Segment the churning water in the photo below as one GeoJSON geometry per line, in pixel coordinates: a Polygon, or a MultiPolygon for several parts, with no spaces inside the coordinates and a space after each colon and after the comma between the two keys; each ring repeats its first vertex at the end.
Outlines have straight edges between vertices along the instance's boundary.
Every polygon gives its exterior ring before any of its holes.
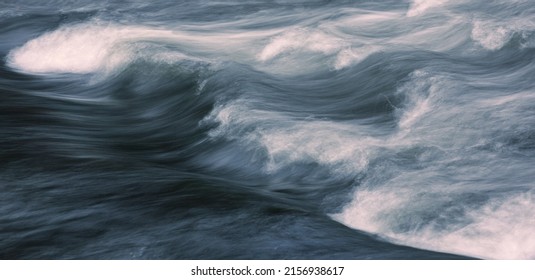
{"type": "Polygon", "coordinates": [[[172,1],[2,1],[0,7],[0,258],[206,259],[333,259],[401,258],[416,259],[454,258],[535,259],[535,2],[531,0],[330,1],[324,0],[216,1],[212,0],[172,1]]]}

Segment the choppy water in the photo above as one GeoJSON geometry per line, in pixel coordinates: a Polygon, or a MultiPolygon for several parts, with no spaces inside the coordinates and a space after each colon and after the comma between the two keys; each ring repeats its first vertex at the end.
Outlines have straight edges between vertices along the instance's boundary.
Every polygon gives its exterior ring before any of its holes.
{"type": "Polygon", "coordinates": [[[16,1],[2,1],[0,8],[0,258],[248,259],[253,258],[315,259],[346,258],[427,259],[444,258],[535,259],[535,2],[531,0],[293,1],[104,1],[16,1]]]}

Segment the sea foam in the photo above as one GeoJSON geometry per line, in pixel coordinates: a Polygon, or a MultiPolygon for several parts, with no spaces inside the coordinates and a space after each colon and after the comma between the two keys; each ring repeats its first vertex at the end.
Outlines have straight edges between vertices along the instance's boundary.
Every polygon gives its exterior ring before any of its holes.
{"type": "MultiPolygon", "coordinates": [[[[166,30],[157,30],[144,27],[132,26],[109,25],[90,23],[68,25],[42,35],[29,41],[22,46],[11,51],[8,55],[8,66],[22,71],[32,73],[67,73],[84,74],[102,71],[110,71],[135,59],[139,54],[140,46],[135,43],[153,40],[176,40],[180,37],[176,33],[166,30]]],[[[167,55],[168,58],[184,58],[184,55],[167,55]]],[[[159,60],[164,56],[157,56],[159,60]]]]}

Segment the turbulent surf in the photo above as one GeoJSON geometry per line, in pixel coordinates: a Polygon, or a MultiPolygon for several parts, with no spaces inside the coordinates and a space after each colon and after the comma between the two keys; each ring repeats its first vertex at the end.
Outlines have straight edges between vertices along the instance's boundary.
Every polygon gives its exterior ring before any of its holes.
{"type": "Polygon", "coordinates": [[[0,7],[0,259],[448,259],[471,258],[498,259],[535,259],[535,36],[535,2],[526,0],[340,1],[315,0],[299,1],[120,1],[27,1],[3,1],[0,7]]]}

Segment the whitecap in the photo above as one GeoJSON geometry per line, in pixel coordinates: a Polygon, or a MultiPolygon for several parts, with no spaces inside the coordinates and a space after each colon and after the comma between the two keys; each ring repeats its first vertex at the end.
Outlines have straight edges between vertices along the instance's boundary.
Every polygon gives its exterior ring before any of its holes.
{"type": "Polygon", "coordinates": [[[287,31],[273,38],[263,49],[258,55],[258,59],[261,61],[267,61],[275,58],[285,53],[296,51],[306,51],[325,54],[333,54],[339,51],[348,45],[345,41],[337,37],[318,30],[314,31],[303,28],[299,28],[287,31]]]}
{"type": "Polygon", "coordinates": [[[442,6],[448,2],[448,0],[413,0],[411,4],[409,9],[406,14],[408,17],[412,17],[421,15],[423,14],[430,9],[442,6]]]}
{"type": "MultiPolygon", "coordinates": [[[[390,188],[368,189],[364,188],[356,192],[353,201],[340,213],[332,215],[333,218],[351,227],[378,234],[394,242],[427,249],[490,259],[535,259],[535,243],[532,237],[535,227],[535,223],[532,218],[535,214],[535,200],[533,194],[529,192],[504,198],[496,197],[486,202],[480,207],[472,207],[451,202],[450,208],[436,209],[429,205],[423,205],[425,200],[430,198],[422,192],[405,188],[398,189],[390,188]],[[433,213],[437,211],[444,211],[444,213],[433,213]],[[435,219],[428,220],[427,215],[435,219]]],[[[434,198],[435,203],[440,206],[440,201],[434,198]]]]}
{"type": "Polygon", "coordinates": [[[508,27],[496,24],[496,23],[485,21],[474,21],[471,35],[472,39],[479,43],[480,45],[489,50],[498,50],[502,48],[511,38],[513,34],[513,30],[508,27]]]}
{"type": "MultiPolygon", "coordinates": [[[[7,59],[9,66],[18,70],[31,73],[65,73],[84,74],[110,71],[136,59],[142,46],[138,42],[154,40],[167,40],[176,41],[182,37],[169,30],[159,30],[137,26],[125,26],[108,24],[84,23],[85,24],[68,25],[42,35],[27,42],[21,47],[11,50],[7,59]]],[[[172,54],[158,54],[152,58],[158,60],[181,60],[188,57],[177,52],[172,54]]]]}

